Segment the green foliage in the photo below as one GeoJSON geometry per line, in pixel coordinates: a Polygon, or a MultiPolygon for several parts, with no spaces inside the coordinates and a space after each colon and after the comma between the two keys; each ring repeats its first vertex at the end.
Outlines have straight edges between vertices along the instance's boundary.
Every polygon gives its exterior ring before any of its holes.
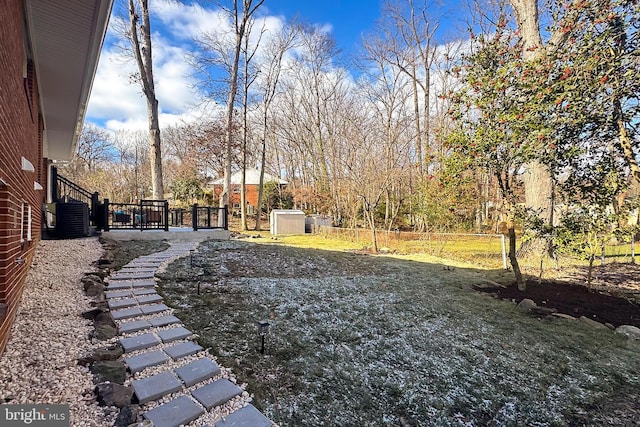
{"type": "Polygon", "coordinates": [[[593,263],[596,258],[603,250],[605,243],[613,238],[613,226],[617,220],[616,215],[611,213],[606,209],[599,207],[589,209],[583,208],[579,208],[570,212],[563,216],[561,225],[556,227],[555,238],[556,250],[561,253],[569,254],[583,260],[589,260],[588,286],[591,282],[593,263]]]}
{"type": "Polygon", "coordinates": [[[494,35],[477,38],[471,54],[463,58],[462,65],[455,70],[458,77],[463,79],[466,84],[461,90],[450,95],[454,108],[450,111],[457,127],[448,138],[449,148],[458,155],[463,166],[482,168],[498,179],[502,197],[512,205],[516,202],[517,177],[522,171],[522,166],[539,157],[540,144],[538,139],[529,137],[536,110],[528,103],[531,81],[526,77],[533,74],[529,64],[524,61],[520,44],[514,34],[505,28],[498,28],[494,35]]]}
{"type": "Polygon", "coordinates": [[[204,197],[204,193],[201,182],[197,177],[192,176],[190,177],[180,177],[174,180],[171,185],[170,188],[173,194],[174,200],[185,206],[189,205],[196,201],[201,199],[204,197]]]}
{"type": "Polygon", "coordinates": [[[294,202],[293,194],[289,191],[282,189],[277,181],[268,181],[263,184],[263,207],[262,205],[263,212],[268,213],[273,209],[289,209],[293,208],[294,202]]]}
{"type": "Polygon", "coordinates": [[[465,231],[473,228],[475,199],[477,198],[477,192],[475,186],[475,178],[464,165],[464,160],[459,156],[452,154],[446,161],[442,171],[427,176],[425,180],[419,183],[417,191],[413,195],[412,205],[415,215],[419,217],[423,224],[426,231],[438,232],[453,231],[465,231]]]}

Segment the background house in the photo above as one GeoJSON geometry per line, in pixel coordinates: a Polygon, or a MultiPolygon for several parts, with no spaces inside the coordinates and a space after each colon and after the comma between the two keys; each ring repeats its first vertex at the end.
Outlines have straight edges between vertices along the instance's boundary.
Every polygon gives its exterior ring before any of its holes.
{"type": "MultiPolygon", "coordinates": [[[[256,212],[257,206],[258,192],[260,175],[260,171],[256,169],[247,169],[245,176],[245,184],[246,194],[247,212],[251,214],[256,212]]],[[[231,186],[230,202],[229,210],[239,213],[241,200],[240,189],[241,189],[242,171],[237,171],[231,175],[231,186]]],[[[214,203],[217,203],[222,192],[224,183],[224,178],[218,178],[208,185],[214,189],[214,203]]],[[[277,182],[280,188],[284,188],[288,182],[265,172],[264,177],[264,183],[273,181],[277,182]]]]}
{"type": "Polygon", "coordinates": [[[4,350],[21,296],[24,283],[41,231],[43,204],[51,200],[50,187],[50,172],[51,160],[71,160],[83,124],[85,112],[112,6],[113,0],[4,0],[0,9],[0,355],[4,350]]]}

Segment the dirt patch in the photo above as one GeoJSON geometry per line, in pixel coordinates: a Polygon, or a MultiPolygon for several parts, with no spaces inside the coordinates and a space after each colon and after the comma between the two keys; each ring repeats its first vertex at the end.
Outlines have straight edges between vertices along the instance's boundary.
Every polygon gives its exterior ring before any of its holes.
{"type": "Polygon", "coordinates": [[[499,299],[519,301],[526,298],[532,299],[540,306],[555,309],[559,312],[576,317],[584,316],[602,323],[609,323],[616,327],[625,324],[640,327],[640,266],[633,264],[620,264],[616,263],[597,267],[594,271],[594,279],[590,289],[586,284],[586,269],[580,268],[569,273],[564,280],[544,280],[540,282],[536,279],[528,279],[526,292],[519,291],[515,283],[503,288],[478,289],[481,291],[493,293],[499,299]]]}

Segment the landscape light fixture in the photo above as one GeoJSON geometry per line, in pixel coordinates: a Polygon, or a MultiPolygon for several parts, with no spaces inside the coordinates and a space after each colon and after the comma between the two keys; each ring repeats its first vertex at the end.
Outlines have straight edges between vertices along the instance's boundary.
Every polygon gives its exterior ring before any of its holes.
{"type": "Polygon", "coordinates": [[[190,249],[190,267],[193,268],[193,259],[194,251],[195,251],[194,249],[190,249]]]}
{"type": "Polygon", "coordinates": [[[258,329],[258,333],[261,339],[261,351],[260,349],[261,354],[264,354],[265,346],[265,337],[268,333],[269,331],[270,323],[262,321],[263,322],[256,322],[257,327],[258,329]]]}

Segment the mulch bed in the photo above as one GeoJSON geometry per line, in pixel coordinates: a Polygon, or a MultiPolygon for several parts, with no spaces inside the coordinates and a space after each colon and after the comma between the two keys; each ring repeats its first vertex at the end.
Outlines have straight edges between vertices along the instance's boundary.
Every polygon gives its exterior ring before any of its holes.
{"type": "Polygon", "coordinates": [[[604,323],[609,323],[616,327],[625,324],[640,327],[640,308],[638,286],[640,278],[640,267],[633,264],[610,264],[594,269],[595,280],[590,291],[584,283],[583,277],[586,272],[577,270],[568,280],[544,280],[540,282],[536,279],[527,280],[526,292],[519,291],[515,283],[505,287],[495,287],[478,290],[494,294],[497,298],[519,302],[523,299],[528,298],[536,302],[538,306],[553,308],[562,313],[577,317],[583,316],[604,323]]]}

